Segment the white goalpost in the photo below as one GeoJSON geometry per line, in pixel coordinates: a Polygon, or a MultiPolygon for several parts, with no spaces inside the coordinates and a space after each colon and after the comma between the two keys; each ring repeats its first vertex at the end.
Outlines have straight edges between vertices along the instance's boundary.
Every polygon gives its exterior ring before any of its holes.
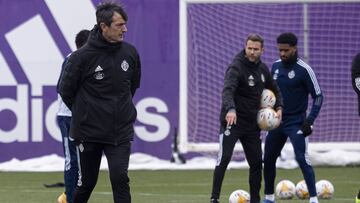
{"type": "MultiPolygon", "coordinates": [[[[194,0],[179,0],[180,63],[179,120],[179,149],[181,153],[194,152],[213,152],[218,150],[219,115],[221,99],[221,93],[224,73],[233,56],[242,49],[243,43],[247,34],[257,32],[265,38],[265,52],[261,59],[269,66],[278,58],[276,46],[276,36],[282,32],[287,31],[294,32],[299,37],[298,54],[311,65],[316,73],[325,98],[321,112],[315,123],[315,131],[310,137],[309,149],[317,151],[329,151],[335,149],[360,151],[360,121],[357,111],[357,98],[351,86],[350,75],[350,70],[352,58],[360,49],[360,25],[359,20],[360,0],[354,0],[194,0]]],[[[241,145],[237,144],[235,150],[243,151],[241,145]]]]}

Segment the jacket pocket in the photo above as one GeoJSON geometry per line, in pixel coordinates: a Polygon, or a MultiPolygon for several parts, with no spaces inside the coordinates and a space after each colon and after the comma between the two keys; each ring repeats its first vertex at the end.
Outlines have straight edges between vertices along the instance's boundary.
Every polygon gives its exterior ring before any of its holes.
{"type": "Polygon", "coordinates": [[[110,102],[104,101],[99,102],[93,101],[84,101],[83,105],[85,106],[81,107],[85,109],[81,118],[80,125],[82,129],[88,136],[102,139],[110,135],[114,127],[113,124],[113,117],[114,111],[110,102]]]}
{"type": "Polygon", "coordinates": [[[124,102],[124,100],[121,102],[117,102],[118,111],[117,112],[116,127],[118,132],[128,128],[132,128],[132,126],[135,121],[137,114],[137,112],[134,105],[131,100],[131,98],[127,98],[124,102]]]}

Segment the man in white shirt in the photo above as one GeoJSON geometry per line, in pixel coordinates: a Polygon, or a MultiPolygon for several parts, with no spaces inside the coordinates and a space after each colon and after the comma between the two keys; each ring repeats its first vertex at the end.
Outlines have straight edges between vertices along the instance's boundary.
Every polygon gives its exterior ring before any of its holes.
{"type": "MultiPolygon", "coordinates": [[[[73,139],[69,137],[71,118],[72,114],[69,108],[65,104],[62,99],[60,95],[58,94],[59,109],[57,113],[57,122],[61,132],[62,137],[62,141],[64,153],[65,163],[64,171],[65,193],[62,193],[58,198],[58,203],[73,203],[73,193],[77,184],[78,176],[78,165],[77,160],[76,145],[73,139]]],[[[82,30],[76,35],[75,42],[78,49],[86,43],[89,36],[90,30],[82,30]]],[[[62,69],[59,81],[62,75],[63,70],[68,58],[72,54],[69,54],[64,61],[62,65],[62,69]]]]}

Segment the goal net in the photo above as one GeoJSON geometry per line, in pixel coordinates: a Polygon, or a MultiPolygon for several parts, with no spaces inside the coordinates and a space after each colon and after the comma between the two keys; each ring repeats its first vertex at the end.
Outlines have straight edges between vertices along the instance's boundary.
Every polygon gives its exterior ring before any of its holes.
{"type": "MultiPolygon", "coordinates": [[[[315,72],[324,95],[324,102],[320,113],[315,123],[314,133],[310,138],[310,147],[316,150],[345,149],[360,149],[360,121],[357,108],[357,97],[351,86],[351,76],[350,71],[352,58],[360,49],[360,2],[348,1],[263,1],[234,1],[220,0],[216,1],[186,0],[180,0],[180,108],[179,131],[179,147],[182,152],[197,151],[214,151],[218,150],[219,118],[223,81],[225,70],[233,58],[244,46],[244,41],[249,33],[257,33],[263,36],[265,40],[265,51],[261,59],[270,67],[272,63],[278,58],[278,51],[276,45],[276,37],[282,32],[294,32],[298,37],[298,48],[299,56],[309,63],[315,72]]],[[[310,98],[309,108],[312,102],[310,98]]],[[[242,149],[238,145],[236,149],[242,149]]]]}

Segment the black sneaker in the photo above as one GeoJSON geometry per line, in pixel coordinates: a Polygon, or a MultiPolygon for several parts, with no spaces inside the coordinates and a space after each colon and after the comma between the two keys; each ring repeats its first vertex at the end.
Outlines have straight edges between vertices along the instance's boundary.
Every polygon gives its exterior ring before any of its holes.
{"type": "Polygon", "coordinates": [[[211,198],[210,203],[219,203],[219,200],[217,199],[212,199],[211,198]]]}

